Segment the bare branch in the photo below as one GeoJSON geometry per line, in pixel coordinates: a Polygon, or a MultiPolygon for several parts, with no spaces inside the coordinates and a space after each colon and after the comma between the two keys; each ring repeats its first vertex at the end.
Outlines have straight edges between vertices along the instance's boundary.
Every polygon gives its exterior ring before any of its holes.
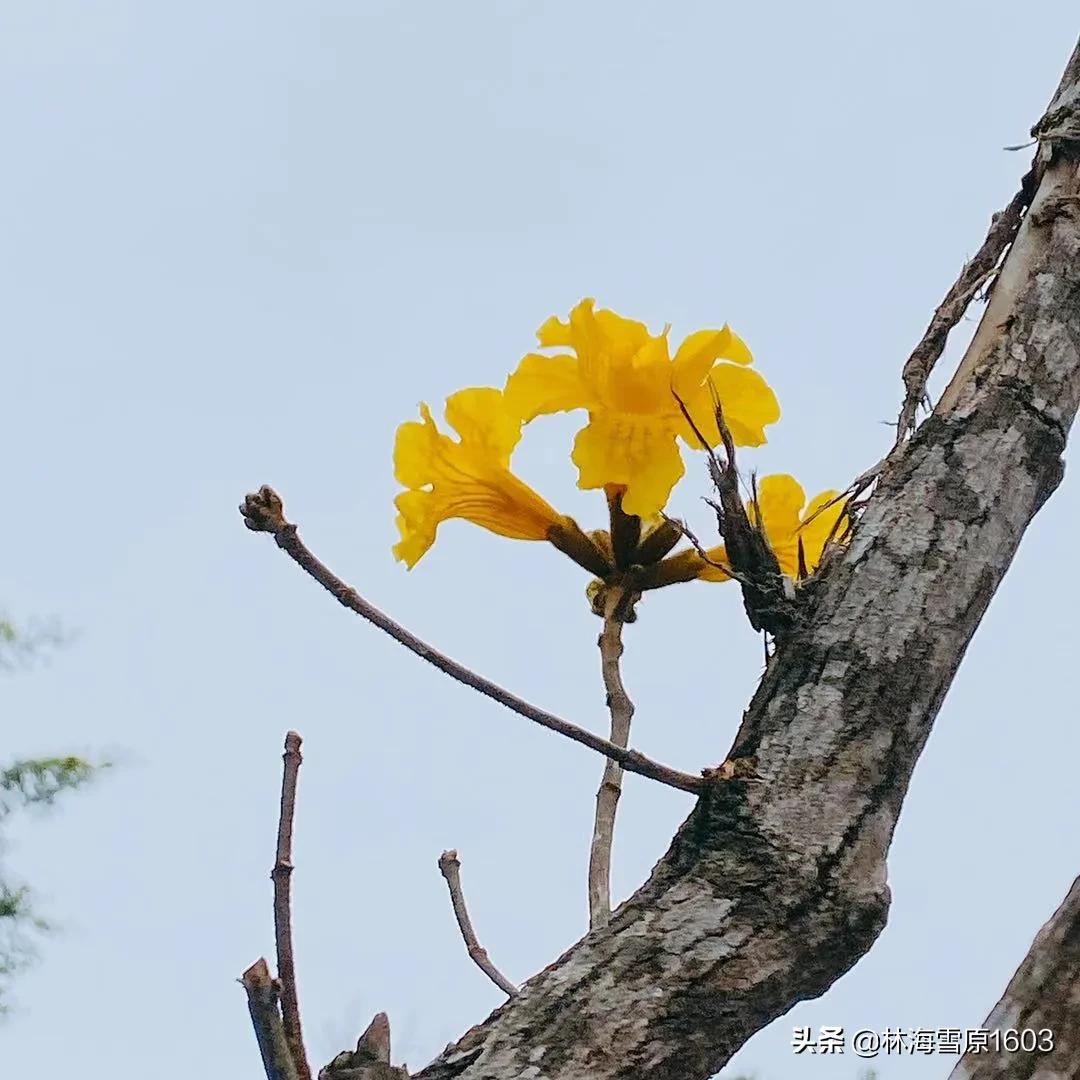
{"type": "Polygon", "coordinates": [[[1060,907],[1037,934],[1027,955],[1010,982],[1004,994],[982,1025],[985,1030],[999,1032],[999,1038],[1008,1038],[1007,1032],[1033,1031],[1034,1050],[1030,1045],[991,1047],[990,1052],[967,1053],[950,1074],[950,1080],[1034,1080],[1040,1078],[1080,1076],[1080,880],[1078,876],[1060,907]]]}
{"type": "Polygon", "coordinates": [[[485,975],[508,996],[512,998],[518,994],[517,988],[493,964],[486,950],[479,944],[467,910],[460,879],[460,862],[456,850],[447,850],[441,855],[438,861],[439,868],[448,886],[455,917],[469,956],[485,975]]]}
{"type": "Polygon", "coordinates": [[[452,678],[545,728],[551,730],[618,762],[626,770],[692,794],[699,794],[704,788],[703,778],[684,773],[653,761],[637,751],[623,748],[572,723],[541,709],[439,652],[363,598],[314,556],[298,536],[297,526],[284,519],[282,501],[273,489],[265,485],[256,493],[247,495],[240,509],[248,529],[271,533],[282,550],[342,604],[386,633],[416,655],[452,678]]]}
{"type": "Polygon", "coordinates": [[[274,919],[278,977],[280,981],[281,1009],[285,1036],[300,1080],[311,1080],[311,1072],[304,1046],[298,1002],[292,938],[291,911],[292,840],[298,773],[301,762],[301,737],[296,731],[289,731],[285,738],[279,822],[275,863],[271,875],[274,892],[274,919]]]}
{"type": "Polygon", "coordinates": [[[277,987],[272,979],[265,959],[261,958],[244,972],[240,980],[247,994],[250,1015],[260,1051],[267,1080],[300,1080],[286,1039],[278,1004],[277,987]]]}
{"type": "MultiPolygon", "coordinates": [[[[588,871],[588,892],[590,928],[606,926],[611,914],[610,881],[611,857],[616,811],[621,792],[623,770],[617,763],[608,759],[596,797],[596,808],[588,871]]],[[[602,673],[611,720],[610,740],[623,748],[628,745],[634,706],[627,693],[621,677],[620,659],[623,652],[622,635],[623,621],[618,612],[624,601],[623,588],[611,587],[604,598],[603,626],[598,642],[601,654],[602,673]]]]}

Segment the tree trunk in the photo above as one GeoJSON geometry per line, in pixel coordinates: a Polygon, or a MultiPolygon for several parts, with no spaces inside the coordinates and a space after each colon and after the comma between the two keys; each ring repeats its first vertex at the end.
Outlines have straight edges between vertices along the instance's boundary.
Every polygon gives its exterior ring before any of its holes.
{"type": "Polygon", "coordinates": [[[886,854],[911,774],[964,652],[1030,521],[1063,476],[1061,456],[1080,394],[1080,46],[1041,128],[1036,191],[967,355],[938,408],[884,472],[850,543],[810,588],[802,619],[769,664],[729,757],[756,756],[764,784],[733,780],[710,785],[645,884],[612,917],[525,985],[519,994],[418,1074],[424,1080],[703,1080],[719,1070],[749,1037],[801,1000],[820,995],[867,951],[884,926],[889,905],[886,854]]]}

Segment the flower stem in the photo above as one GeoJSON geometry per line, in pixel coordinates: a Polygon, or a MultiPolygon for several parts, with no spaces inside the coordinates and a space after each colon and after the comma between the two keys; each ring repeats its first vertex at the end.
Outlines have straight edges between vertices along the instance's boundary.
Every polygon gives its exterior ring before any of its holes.
{"type": "MultiPolygon", "coordinates": [[[[623,769],[617,762],[608,759],[597,794],[593,836],[591,841],[588,882],[590,929],[606,926],[611,915],[610,882],[611,854],[616,811],[621,792],[623,769]]],[[[620,660],[623,652],[622,633],[623,622],[619,615],[624,598],[622,589],[612,588],[605,599],[603,628],[598,640],[601,656],[603,678],[611,721],[609,741],[622,748],[628,745],[634,707],[622,682],[620,660]]]]}

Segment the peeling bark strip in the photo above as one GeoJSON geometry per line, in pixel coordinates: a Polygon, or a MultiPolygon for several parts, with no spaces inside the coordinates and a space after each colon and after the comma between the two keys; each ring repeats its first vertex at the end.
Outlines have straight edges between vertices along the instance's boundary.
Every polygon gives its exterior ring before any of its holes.
{"type": "Polygon", "coordinates": [[[1003,210],[994,214],[987,236],[976,255],[967,263],[935,312],[929,326],[903,368],[902,377],[906,392],[897,424],[896,444],[902,443],[915,429],[918,409],[927,398],[926,388],[932,370],[944,351],[950,332],[959,322],[978,293],[992,277],[1003,253],[1014,238],[1019,227],[1022,215],[1031,201],[1031,190],[1036,178],[1034,169],[1024,179],[1020,190],[1003,210]]]}
{"type": "Polygon", "coordinates": [[[902,454],[884,472],[850,544],[810,591],[809,609],[771,662],[743,721],[730,758],[757,755],[766,784],[733,781],[708,787],[646,884],[614,913],[608,927],[591,933],[522,988],[520,994],[416,1075],[423,1080],[701,1080],[718,1071],[749,1037],[801,1000],[819,995],[862,956],[882,930],[889,904],[885,858],[910,776],[962,656],[1031,519],[1062,478],[1061,454],[1080,399],[1080,188],[1077,110],[1080,48],[1057,96],[1056,130],[1071,133],[1041,147],[1047,167],[954,385],[902,454]]]}
{"type": "Polygon", "coordinates": [[[950,1075],[950,1080],[1064,1080],[1080,1076],[1080,880],[1078,876],[1064,902],[1040,931],[1001,999],[984,1022],[983,1028],[988,1031],[1030,1030],[1052,1032],[1053,1048],[1047,1051],[966,1054],[950,1075]]]}

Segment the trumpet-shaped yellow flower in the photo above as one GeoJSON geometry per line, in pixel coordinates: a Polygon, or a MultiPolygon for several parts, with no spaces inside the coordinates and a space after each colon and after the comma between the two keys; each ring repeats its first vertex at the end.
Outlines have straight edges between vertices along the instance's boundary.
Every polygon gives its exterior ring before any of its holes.
{"type": "Polygon", "coordinates": [[[515,539],[546,540],[551,529],[565,521],[538,493],[511,473],[509,465],[511,455],[521,436],[522,419],[507,408],[502,392],[493,388],[472,388],[455,393],[446,400],[446,420],[459,436],[457,440],[439,432],[427,406],[421,404],[421,421],[406,422],[398,428],[394,454],[395,478],[407,489],[395,498],[401,541],[393,548],[395,556],[412,568],[433,544],[439,524],[451,518],[463,518],[498,534],[515,539]]]}
{"type": "Polygon", "coordinates": [[[590,421],[576,436],[572,457],[579,470],[579,486],[585,490],[615,485],[624,489],[622,504],[626,513],[645,517],[660,512],[684,470],[678,437],[695,449],[701,446],[697,431],[714,447],[721,443],[712,396],[717,395],[736,445],[753,446],[765,442],[764,427],[780,418],[776,396],[760,374],[748,367],[753,357],[744,342],[728,328],[698,331],[686,337],[672,358],[666,332],[653,336],[645,325],[603,309],[594,310],[594,300],[585,298],[571,312],[567,323],[553,316],[537,331],[541,348],[569,348],[571,352],[526,355],[506,384],[507,402],[527,422],[540,415],[586,408],[590,421]],[[683,415],[681,400],[693,423],[683,415]]]}
{"type": "MultiPolygon", "coordinates": [[[[761,478],[757,485],[758,500],[746,503],[749,521],[763,530],[778,560],[782,573],[794,579],[800,577],[799,546],[801,541],[806,573],[813,573],[820,563],[827,543],[844,511],[844,501],[836,491],[824,491],[813,498],[807,506],[804,489],[791,475],[775,474],[761,478]]],[[[705,565],[698,576],[705,580],[725,581],[731,578],[717,566],[705,565]]],[[[708,550],[707,557],[717,563],[728,564],[724,545],[708,550]]]]}

